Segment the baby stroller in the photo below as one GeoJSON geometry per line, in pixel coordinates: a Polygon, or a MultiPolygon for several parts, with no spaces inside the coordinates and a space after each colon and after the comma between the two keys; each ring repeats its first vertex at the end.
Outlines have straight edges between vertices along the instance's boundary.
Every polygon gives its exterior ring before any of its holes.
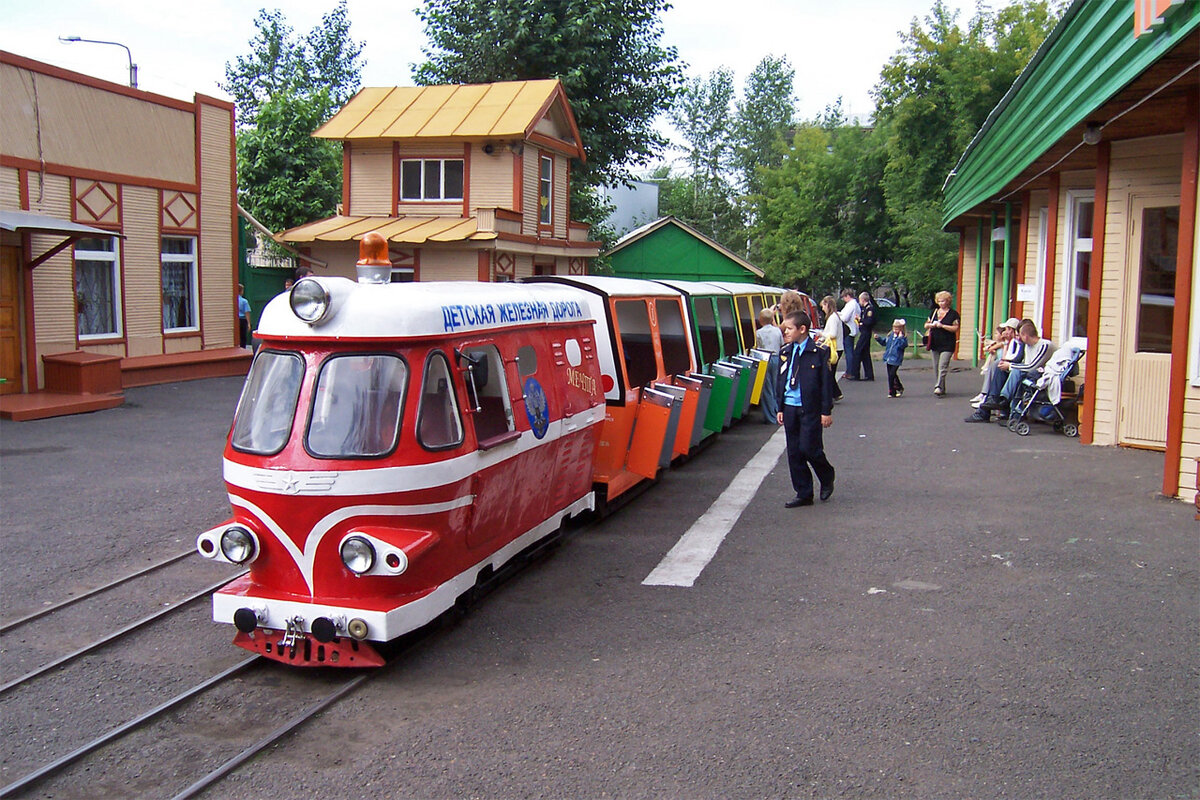
{"type": "Polygon", "coordinates": [[[1076,337],[1069,340],[1054,353],[1040,375],[1027,377],[1022,382],[1019,395],[1013,404],[1007,424],[1008,429],[1023,436],[1030,435],[1032,422],[1051,424],[1055,430],[1069,437],[1078,437],[1078,404],[1083,395],[1083,383],[1077,387],[1071,378],[1078,374],[1078,365],[1086,351],[1086,337],[1076,337]]]}

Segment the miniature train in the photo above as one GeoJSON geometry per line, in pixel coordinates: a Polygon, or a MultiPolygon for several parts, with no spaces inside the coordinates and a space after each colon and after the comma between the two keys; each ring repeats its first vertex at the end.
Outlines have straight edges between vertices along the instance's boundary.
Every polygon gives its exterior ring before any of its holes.
{"type": "Polygon", "coordinates": [[[429,623],[519,553],[558,531],[564,520],[609,504],[744,415],[762,387],[766,355],[752,350],[755,315],[776,300],[780,291],[752,285],[673,284],[616,278],[544,277],[521,283],[390,283],[386,241],[370,235],[362,241],[357,283],[345,278],[304,278],[265,307],[257,333],[261,343],[243,388],[224,453],[224,477],[234,517],[197,537],[197,548],[204,557],[250,567],[213,595],[213,620],[236,625],[235,644],[285,663],[310,666],[378,666],[384,662],[376,647],[429,623]]]}

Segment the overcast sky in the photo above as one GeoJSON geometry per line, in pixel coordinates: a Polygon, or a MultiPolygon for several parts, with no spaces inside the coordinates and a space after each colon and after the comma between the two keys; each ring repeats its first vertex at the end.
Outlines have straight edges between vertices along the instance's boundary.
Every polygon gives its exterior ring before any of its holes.
{"type": "MultiPolygon", "coordinates": [[[[113,46],[58,42],[59,35],[121,42],[131,49],[142,89],[190,100],[193,93],[228,97],[217,85],[224,78],[224,64],[247,51],[257,9],[283,7],[292,26],[299,33],[307,33],[334,4],[334,0],[289,0],[285,3],[256,0],[199,0],[148,4],[143,0],[6,0],[0,25],[0,49],[119,83],[128,82],[128,60],[124,50],[113,46]]],[[[801,116],[811,119],[841,95],[845,112],[857,115],[872,111],[870,93],[882,66],[899,46],[898,32],[927,14],[934,0],[856,0],[850,3],[821,0],[677,0],[664,19],[665,43],[676,46],[691,75],[705,75],[720,66],[732,68],[739,91],[751,69],[766,55],[785,55],[796,70],[796,92],[801,116]]],[[[347,0],[354,38],[365,43],[364,85],[411,85],[411,65],[422,60],[423,28],[414,13],[420,0],[347,0]]],[[[963,9],[958,20],[963,24],[975,8],[972,3],[952,0],[947,5],[963,9]]],[[[1009,0],[993,0],[993,5],[1006,5],[1009,0]]]]}

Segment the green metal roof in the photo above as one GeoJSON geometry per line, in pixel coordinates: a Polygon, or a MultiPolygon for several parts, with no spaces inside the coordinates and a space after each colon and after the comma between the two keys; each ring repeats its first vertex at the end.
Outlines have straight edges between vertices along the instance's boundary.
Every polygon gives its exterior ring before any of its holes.
{"type": "Polygon", "coordinates": [[[1188,0],[1173,8],[1162,25],[1135,38],[1133,34],[1134,0],[1075,0],[995,109],[990,114],[946,181],[943,225],[990,198],[1069,131],[1200,26],[1200,0],[1188,0]]]}
{"type": "Polygon", "coordinates": [[[673,217],[665,217],[625,234],[608,252],[610,263],[615,274],[622,277],[650,279],[673,279],[703,281],[727,281],[753,283],[763,276],[762,270],[698,231],[673,217]]]}

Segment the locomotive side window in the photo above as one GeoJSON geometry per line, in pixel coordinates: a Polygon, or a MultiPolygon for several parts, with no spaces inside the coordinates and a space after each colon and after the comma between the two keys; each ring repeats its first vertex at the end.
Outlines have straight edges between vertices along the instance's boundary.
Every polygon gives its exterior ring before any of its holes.
{"type": "Polygon", "coordinates": [[[398,356],[384,354],[334,356],[323,364],[317,380],[306,442],[307,450],[316,457],[376,457],[390,452],[395,446],[400,427],[402,403],[407,382],[407,366],[398,356]]]}
{"type": "Polygon", "coordinates": [[[428,450],[439,450],[458,446],[463,440],[463,430],[449,364],[444,354],[435,351],[427,358],[418,413],[417,434],[419,443],[428,450]]]}
{"type": "Polygon", "coordinates": [[[690,370],[691,366],[681,306],[675,299],[658,299],[655,304],[664,365],[664,371],[668,374],[685,374],[690,370]]]}
{"type": "Polygon", "coordinates": [[[518,349],[517,355],[517,359],[519,374],[522,378],[535,374],[537,370],[537,360],[536,349],[529,344],[518,349]]]}
{"type": "Polygon", "coordinates": [[[648,309],[646,302],[642,300],[619,300],[614,303],[620,332],[621,346],[624,355],[629,387],[645,386],[657,378],[657,367],[651,333],[648,309]]]}
{"type": "Polygon", "coordinates": [[[715,316],[712,301],[708,298],[698,298],[693,301],[693,307],[700,340],[702,357],[706,363],[712,363],[718,360],[720,356],[719,340],[715,316]]]}
{"type": "Polygon", "coordinates": [[[474,423],[477,439],[483,441],[514,430],[513,418],[504,373],[504,367],[498,349],[493,344],[464,348],[462,352],[470,366],[465,377],[470,405],[474,412],[474,423]]]}
{"type": "Polygon", "coordinates": [[[726,358],[741,352],[738,343],[736,325],[736,321],[731,297],[718,297],[717,302],[721,333],[726,358]]]}
{"type": "Polygon", "coordinates": [[[289,438],[304,371],[304,362],[298,355],[264,350],[254,360],[237,407],[231,439],[232,446],[239,451],[261,455],[272,455],[281,451],[289,438]]]}

